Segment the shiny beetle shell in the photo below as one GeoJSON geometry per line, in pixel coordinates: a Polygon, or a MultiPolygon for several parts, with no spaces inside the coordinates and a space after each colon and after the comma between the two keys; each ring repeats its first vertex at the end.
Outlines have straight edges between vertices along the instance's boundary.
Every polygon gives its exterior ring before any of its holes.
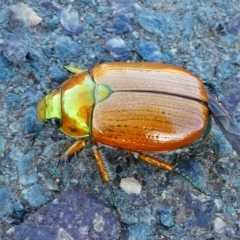
{"type": "Polygon", "coordinates": [[[110,87],[113,92],[109,97],[95,106],[93,111],[92,124],[92,135],[95,140],[113,147],[118,147],[132,151],[152,151],[163,152],[173,150],[187,145],[199,138],[205,128],[208,118],[208,107],[203,103],[208,101],[207,94],[203,85],[195,76],[184,70],[179,68],[163,64],[153,63],[127,63],[125,67],[118,63],[104,64],[94,67],[92,73],[94,81],[98,84],[104,84],[110,87]]]}
{"type": "MultiPolygon", "coordinates": [[[[227,112],[205,89],[201,81],[193,74],[183,69],[170,65],[158,63],[106,63],[95,66],[91,71],[85,71],[74,76],[62,84],[61,88],[44,97],[38,104],[38,116],[41,121],[60,122],[60,131],[76,139],[75,143],[66,151],[61,159],[65,161],[84,148],[87,137],[91,138],[92,147],[97,165],[104,181],[109,183],[111,179],[106,162],[98,148],[98,143],[126,150],[135,155],[142,161],[167,171],[178,173],[191,183],[195,188],[206,195],[207,193],[179,169],[170,163],[154,157],[150,153],[159,152],[165,152],[184,147],[203,136],[203,139],[209,132],[209,114],[211,113],[219,127],[220,127],[235,151],[240,155],[240,129],[229,116],[227,112]]],[[[116,206],[114,197],[110,188],[112,204],[116,206]]]]}
{"type": "Polygon", "coordinates": [[[188,71],[171,65],[156,63],[106,63],[95,66],[90,73],[86,71],[74,76],[65,82],[60,89],[46,96],[38,105],[38,118],[43,121],[53,119],[60,119],[60,130],[70,136],[78,139],[82,137],[91,136],[97,142],[114,147],[136,152],[166,152],[186,146],[199,138],[205,130],[208,120],[209,112],[208,105],[208,95],[201,81],[194,75],[188,71]]]}

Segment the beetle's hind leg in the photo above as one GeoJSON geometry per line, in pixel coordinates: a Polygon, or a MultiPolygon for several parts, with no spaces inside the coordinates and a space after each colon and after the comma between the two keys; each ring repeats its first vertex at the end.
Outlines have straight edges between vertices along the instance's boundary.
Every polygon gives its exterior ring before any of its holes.
{"type": "MultiPolygon", "coordinates": [[[[194,182],[191,178],[182,172],[176,167],[174,166],[170,163],[163,160],[158,159],[150,156],[148,156],[138,153],[138,155],[137,157],[141,160],[156,167],[160,168],[169,172],[174,172],[179,174],[183,177],[189,182],[190,182],[193,187],[205,195],[208,196],[208,192],[207,194],[202,188],[198,186],[198,184],[194,182]]],[[[135,153],[133,153],[131,154],[135,155],[135,153]]]]}
{"type": "Polygon", "coordinates": [[[84,139],[82,139],[75,142],[75,143],[71,145],[61,158],[58,161],[54,167],[51,171],[49,175],[49,177],[51,177],[56,174],[58,168],[60,164],[63,164],[67,162],[70,162],[71,157],[82,150],[84,147],[86,143],[86,140],[84,139]]]}

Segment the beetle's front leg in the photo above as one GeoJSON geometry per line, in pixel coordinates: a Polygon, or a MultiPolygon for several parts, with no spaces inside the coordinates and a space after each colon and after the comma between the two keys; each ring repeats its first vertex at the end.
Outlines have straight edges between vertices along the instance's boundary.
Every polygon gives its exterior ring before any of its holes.
{"type": "Polygon", "coordinates": [[[68,149],[64,154],[60,160],[61,161],[65,161],[65,162],[70,160],[71,157],[82,150],[84,147],[86,143],[86,140],[84,139],[82,139],[77,141],[72,145],[68,148],[68,149]]]}
{"type": "Polygon", "coordinates": [[[69,162],[72,156],[77,153],[81,151],[84,147],[86,143],[86,140],[84,139],[82,139],[77,141],[72,145],[71,145],[61,158],[57,163],[52,170],[49,175],[50,175],[51,178],[55,173],[56,173],[58,168],[60,164],[67,162],[69,162]]]}

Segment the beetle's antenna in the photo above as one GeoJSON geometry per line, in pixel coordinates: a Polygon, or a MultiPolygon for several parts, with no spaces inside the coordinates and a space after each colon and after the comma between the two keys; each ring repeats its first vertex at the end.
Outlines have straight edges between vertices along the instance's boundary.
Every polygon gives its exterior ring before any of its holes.
{"type": "Polygon", "coordinates": [[[195,182],[188,176],[177,168],[175,168],[174,171],[179,174],[183,177],[196,189],[200,192],[207,196],[209,196],[209,194],[204,190],[200,187],[199,187],[197,183],[195,182]]]}

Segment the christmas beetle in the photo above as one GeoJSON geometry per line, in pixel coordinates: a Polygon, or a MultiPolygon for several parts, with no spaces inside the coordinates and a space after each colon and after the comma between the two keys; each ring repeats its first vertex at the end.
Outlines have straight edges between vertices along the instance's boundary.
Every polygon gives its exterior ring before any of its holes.
{"type": "Polygon", "coordinates": [[[122,63],[113,62],[97,65],[90,70],[79,73],[63,83],[59,89],[44,97],[38,104],[38,117],[41,121],[58,123],[61,131],[67,135],[77,140],[65,153],[62,159],[67,159],[84,148],[87,138],[91,139],[95,158],[104,182],[109,182],[110,180],[105,162],[98,149],[98,143],[125,150],[138,156],[138,158],[152,165],[168,171],[173,171],[181,174],[203,193],[204,191],[175,167],[171,163],[152,157],[152,153],[169,152],[186,146],[199,139],[205,134],[209,132],[209,115],[212,114],[216,122],[223,131],[235,151],[240,155],[240,130],[227,113],[206,90],[199,78],[187,70],[167,64],[138,62],[122,63]]]}

